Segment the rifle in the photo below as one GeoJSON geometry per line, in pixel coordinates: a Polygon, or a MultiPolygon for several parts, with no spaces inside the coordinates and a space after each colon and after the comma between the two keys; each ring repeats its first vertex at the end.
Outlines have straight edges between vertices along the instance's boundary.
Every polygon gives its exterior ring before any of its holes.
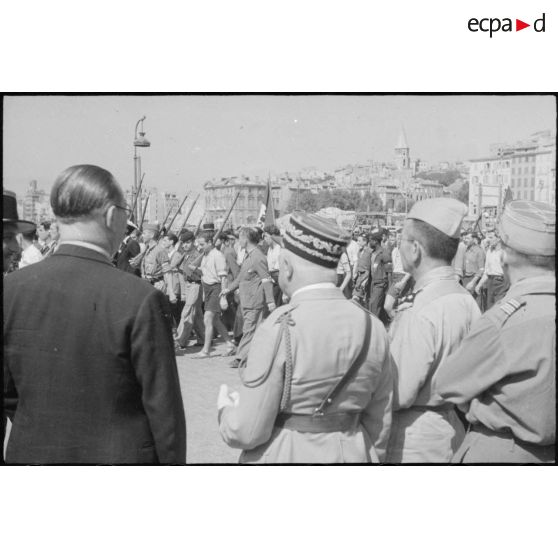
{"type": "Polygon", "coordinates": [[[194,236],[196,236],[198,235],[202,224],[205,217],[205,212],[200,219],[200,220],[197,226],[195,231],[194,236]]]}
{"type": "Polygon", "coordinates": [[[186,216],[178,233],[179,236],[183,231],[190,215],[199,198],[200,194],[198,194],[188,212],[186,216]]]}
{"type": "Polygon", "coordinates": [[[172,206],[168,211],[166,216],[161,225],[161,228],[158,230],[162,231],[165,226],[165,224],[167,221],[172,210],[172,206]]]}
{"type": "Polygon", "coordinates": [[[143,210],[141,220],[139,227],[139,230],[141,230],[143,225],[144,220],[147,207],[150,196],[150,193],[148,193],[145,204],[143,210]]]}
{"type": "Polygon", "coordinates": [[[136,193],[135,199],[134,199],[131,211],[131,215],[133,219],[134,221],[135,219],[135,211],[137,204],[139,198],[140,200],[141,190],[142,186],[145,175],[145,173],[143,173],[138,187],[138,191],[136,193]]]}
{"type": "Polygon", "coordinates": [[[221,225],[220,229],[215,234],[213,238],[213,244],[215,244],[218,238],[224,229],[224,227],[237,201],[240,194],[240,190],[236,195],[230,207],[226,216],[221,225]]]}
{"type": "Polygon", "coordinates": [[[173,224],[176,218],[180,212],[185,202],[189,195],[190,194],[186,194],[175,215],[169,224],[168,229],[169,233],[171,230],[172,224],[173,224]]]}

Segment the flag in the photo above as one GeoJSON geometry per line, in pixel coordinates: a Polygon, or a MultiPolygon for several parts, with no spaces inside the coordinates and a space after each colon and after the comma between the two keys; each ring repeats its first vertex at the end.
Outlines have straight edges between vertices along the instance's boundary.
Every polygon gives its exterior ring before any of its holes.
{"type": "Polygon", "coordinates": [[[258,225],[262,226],[275,225],[275,210],[273,200],[270,178],[268,177],[265,199],[264,203],[262,203],[257,221],[258,225]]]}

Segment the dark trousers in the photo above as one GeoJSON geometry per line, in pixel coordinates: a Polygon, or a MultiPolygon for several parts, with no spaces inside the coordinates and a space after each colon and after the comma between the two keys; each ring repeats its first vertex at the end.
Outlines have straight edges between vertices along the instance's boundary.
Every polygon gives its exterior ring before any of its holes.
{"type": "Polygon", "coordinates": [[[370,291],[369,303],[368,307],[370,312],[382,320],[382,322],[386,323],[387,317],[384,310],[384,306],[386,290],[386,283],[380,283],[378,284],[372,284],[370,291]]]}
{"type": "Polygon", "coordinates": [[[506,294],[509,288],[509,281],[503,276],[488,276],[487,289],[486,311],[490,308],[497,302],[503,298],[506,294]]]}
{"type": "Polygon", "coordinates": [[[270,274],[273,280],[273,296],[276,307],[280,307],[283,303],[282,296],[282,292],[278,282],[279,271],[271,271],[270,274]]]}

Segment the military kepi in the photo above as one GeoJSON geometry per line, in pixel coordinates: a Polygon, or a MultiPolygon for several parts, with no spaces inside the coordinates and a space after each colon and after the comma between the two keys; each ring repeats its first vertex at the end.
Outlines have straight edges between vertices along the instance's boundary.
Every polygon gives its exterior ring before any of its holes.
{"type": "Polygon", "coordinates": [[[423,221],[451,238],[460,238],[462,222],[468,211],[467,206],[457,200],[450,198],[432,198],[416,202],[406,217],[423,221]]]}
{"type": "Polygon", "coordinates": [[[283,240],[285,248],[300,257],[315,264],[329,268],[336,268],[343,251],[350,239],[350,235],[333,221],[314,214],[308,214],[304,212],[294,212],[291,216],[285,230],[283,240]]]}
{"type": "Polygon", "coordinates": [[[507,203],[499,224],[499,234],[502,242],[511,248],[521,253],[528,255],[555,256],[555,225],[556,219],[555,208],[548,204],[540,202],[525,200],[518,200],[507,203]]]}

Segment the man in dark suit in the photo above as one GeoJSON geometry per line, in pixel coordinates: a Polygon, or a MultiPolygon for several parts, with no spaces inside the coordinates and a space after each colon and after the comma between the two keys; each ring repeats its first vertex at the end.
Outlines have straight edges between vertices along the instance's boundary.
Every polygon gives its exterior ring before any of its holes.
{"type": "Polygon", "coordinates": [[[115,264],[118,269],[141,276],[140,269],[132,267],[129,261],[139,255],[141,250],[137,239],[134,237],[137,232],[137,227],[130,221],[128,221],[126,229],[126,236],[122,241],[119,249],[115,257],[115,264]]]}
{"type": "Polygon", "coordinates": [[[108,171],[92,165],[80,165],[68,168],[57,178],[51,193],[51,205],[60,225],[60,246],[51,258],[7,276],[4,282],[4,336],[5,409],[13,424],[6,452],[7,463],[185,463],[186,445],[185,417],[168,316],[170,311],[164,295],[142,279],[113,267],[111,260],[124,235],[128,213],[121,188],[108,171]]]}

